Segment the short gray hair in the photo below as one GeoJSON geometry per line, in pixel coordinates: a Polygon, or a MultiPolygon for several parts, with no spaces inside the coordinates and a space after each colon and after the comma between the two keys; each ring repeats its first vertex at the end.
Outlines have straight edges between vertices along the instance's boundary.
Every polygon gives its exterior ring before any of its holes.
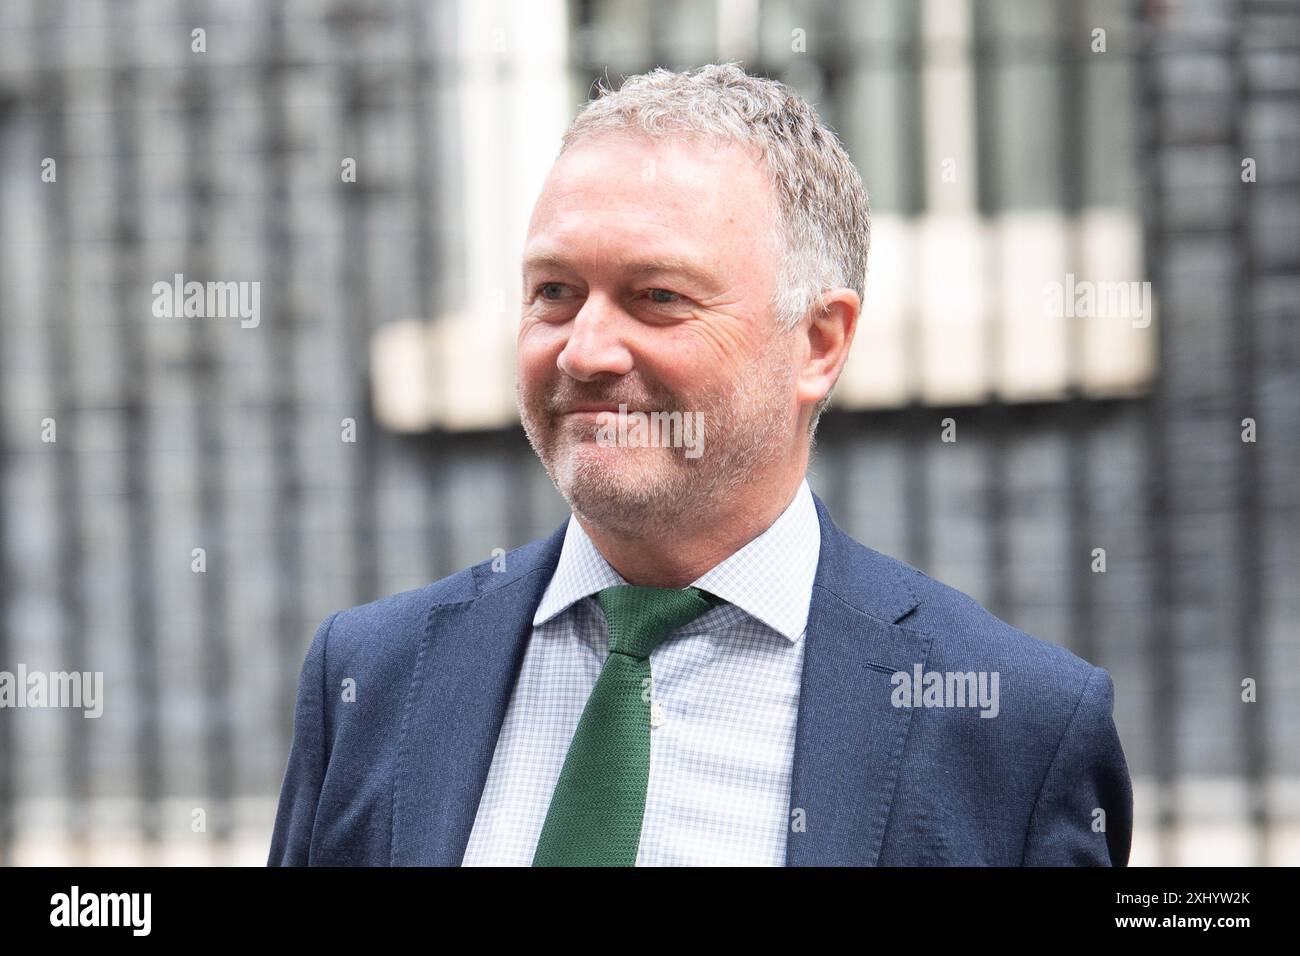
{"type": "MultiPolygon", "coordinates": [[[[776,230],[785,247],[772,304],[778,325],[787,331],[794,328],[828,288],[851,287],[864,300],[870,233],[870,203],[860,175],[833,131],[821,122],[814,108],[785,83],[747,74],[737,62],[708,65],[679,74],[662,68],[626,78],[618,92],[600,84],[597,97],[585,106],[563,136],[561,154],[583,138],[602,132],[639,131],[652,137],[672,133],[688,133],[759,150],[777,198],[776,230]]],[[[813,412],[810,433],[830,399],[829,392],[813,412]]]]}

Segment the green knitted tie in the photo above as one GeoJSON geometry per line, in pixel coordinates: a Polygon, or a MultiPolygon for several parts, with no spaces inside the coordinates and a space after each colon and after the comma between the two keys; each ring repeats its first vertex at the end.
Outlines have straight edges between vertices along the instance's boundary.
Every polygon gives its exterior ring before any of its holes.
{"type": "Polygon", "coordinates": [[[533,866],[635,866],[648,784],[650,748],[650,652],[676,630],[722,601],[694,587],[679,590],[625,585],[606,588],[596,595],[607,619],[610,651],[580,719],[555,788],[534,857],[533,866]]]}

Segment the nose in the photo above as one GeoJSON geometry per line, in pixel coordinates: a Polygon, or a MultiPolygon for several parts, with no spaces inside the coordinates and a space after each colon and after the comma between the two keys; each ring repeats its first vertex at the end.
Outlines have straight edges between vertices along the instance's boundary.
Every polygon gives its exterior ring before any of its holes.
{"type": "Polygon", "coordinates": [[[632,357],[622,338],[623,323],[626,319],[615,305],[596,294],[590,294],[573,321],[572,330],[565,346],[557,357],[557,368],[578,381],[590,381],[602,375],[626,375],[632,368],[632,357]]]}

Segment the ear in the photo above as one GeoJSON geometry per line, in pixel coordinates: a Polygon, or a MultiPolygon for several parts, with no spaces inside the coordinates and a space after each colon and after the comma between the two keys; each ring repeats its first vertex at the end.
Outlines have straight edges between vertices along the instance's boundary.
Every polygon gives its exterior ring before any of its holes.
{"type": "Polygon", "coordinates": [[[824,309],[813,308],[800,326],[807,338],[807,355],[799,371],[797,386],[798,400],[809,414],[814,406],[830,392],[840,374],[849,352],[860,312],[860,298],[853,289],[837,288],[823,293],[820,299],[824,309]]]}

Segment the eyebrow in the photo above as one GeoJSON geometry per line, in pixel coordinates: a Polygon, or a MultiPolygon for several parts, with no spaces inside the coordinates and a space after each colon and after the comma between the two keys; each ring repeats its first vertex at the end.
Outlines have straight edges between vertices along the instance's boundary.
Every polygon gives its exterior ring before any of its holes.
{"type": "MultiPolygon", "coordinates": [[[[673,256],[665,256],[652,259],[625,261],[618,263],[620,268],[634,276],[641,276],[657,273],[669,273],[681,275],[701,286],[710,287],[717,285],[718,279],[708,271],[684,258],[673,256]]],[[[523,259],[522,268],[524,274],[534,270],[549,267],[575,271],[572,265],[561,254],[544,252],[531,255],[523,259]]]]}

